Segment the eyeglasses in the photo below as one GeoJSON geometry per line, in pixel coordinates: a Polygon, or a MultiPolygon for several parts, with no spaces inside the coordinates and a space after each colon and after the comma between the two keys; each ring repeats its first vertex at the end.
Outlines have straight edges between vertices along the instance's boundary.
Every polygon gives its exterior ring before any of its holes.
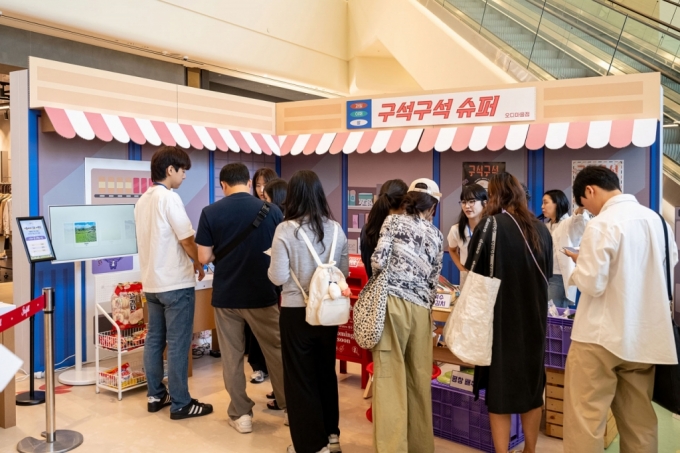
{"type": "Polygon", "coordinates": [[[479,201],[480,200],[473,199],[471,200],[463,200],[459,201],[460,206],[463,207],[467,206],[471,207],[474,206],[477,201],[479,201]]]}

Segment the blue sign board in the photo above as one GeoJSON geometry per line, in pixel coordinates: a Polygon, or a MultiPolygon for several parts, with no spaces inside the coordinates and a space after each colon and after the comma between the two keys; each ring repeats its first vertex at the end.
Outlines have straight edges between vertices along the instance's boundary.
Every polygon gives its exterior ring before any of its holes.
{"type": "Polygon", "coordinates": [[[347,115],[346,126],[348,130],[355,129],[364,129],[372,127],[372,101],[370,100],[359,100],[347,101],[347,115]]]}

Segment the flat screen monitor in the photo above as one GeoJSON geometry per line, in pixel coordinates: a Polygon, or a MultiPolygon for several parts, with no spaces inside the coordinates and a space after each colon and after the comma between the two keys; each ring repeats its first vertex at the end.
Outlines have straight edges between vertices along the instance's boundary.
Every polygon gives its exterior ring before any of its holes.
{"type": "Polygon", "coordinates": [[[109,205],[87,205],[49,206],[50,220],[50,229],[54,250],[58,262],[67,262],[100,259],[133,255],[138,253],[137,246],[133,204],[113,204],[109,205]]]}
{"type": "Polygon", "coordinates": [[[18,217],[17,221],[21,235],[29,261],[33,263],[44,261],[54,261],[56,258],[45,223],[44,217],[18,217]]]}

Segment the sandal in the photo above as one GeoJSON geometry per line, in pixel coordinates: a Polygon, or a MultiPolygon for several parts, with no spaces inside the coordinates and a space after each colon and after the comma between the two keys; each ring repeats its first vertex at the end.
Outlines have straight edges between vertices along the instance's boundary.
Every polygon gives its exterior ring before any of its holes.
{"type": "Polygon", "coordinates": [[[267,408],[271,410],[282,410],[278,405],[275,399],[267,403],[267,408]]]}
{"type": "Polygon", "coordinates": [[[274,400],[275,398],[274,392],[273,391],[271,392],[267,394],[266,393],[266,398],[269,399],[274,400]]]}

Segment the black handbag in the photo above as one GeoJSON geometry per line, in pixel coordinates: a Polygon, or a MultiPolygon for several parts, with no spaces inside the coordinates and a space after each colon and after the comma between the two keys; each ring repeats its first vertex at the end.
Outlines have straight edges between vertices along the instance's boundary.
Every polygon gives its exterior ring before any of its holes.
{"type": "MultiPolygon", "coordinates": [[[[675,414],[680,414],[680,364],[674,365],[657,365],[656,370],[653,397],[653,401],[675,414]]],[[[660,216],[663,225],[665,242],[666,278],[668,296],[671,306],[671,313],[674,314],[670,274],[670,261],[668,243],[668,232],[667,225],[662,216],[660,216]]],[[[680,357],[680,329],[671,316],[671,318],[677,355],[680,357]]]]}

